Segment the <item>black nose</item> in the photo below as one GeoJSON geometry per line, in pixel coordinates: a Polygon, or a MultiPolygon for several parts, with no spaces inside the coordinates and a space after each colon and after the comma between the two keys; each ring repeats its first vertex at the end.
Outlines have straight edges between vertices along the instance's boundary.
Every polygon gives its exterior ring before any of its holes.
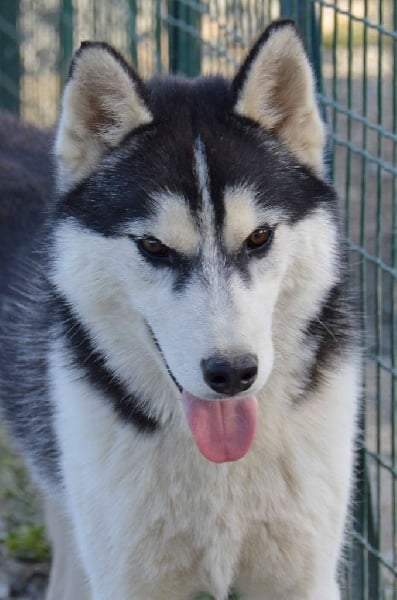
{"type": "Polygon", "coordinates": [[[201,366],[202,368],[204,379],[211,389],[221,394],[232,396],[249,389],[257,377],[258,365],[257,357],[251,354],[247,354],[230,360],[217,356],[213,356],[207,359],[202,360],[201,366]]]}

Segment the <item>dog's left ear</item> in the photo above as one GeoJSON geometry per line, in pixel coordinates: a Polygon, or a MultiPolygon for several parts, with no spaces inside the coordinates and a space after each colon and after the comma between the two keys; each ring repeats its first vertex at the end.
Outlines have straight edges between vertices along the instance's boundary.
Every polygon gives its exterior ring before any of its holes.
{"type": "Polygon", "coordinates": [[[58,187],[61,192],[65,192],[89,175],[96,167],[105,154],[117,146],[128,133],[151,122],[153,118],[147,103],[145,85],[133,68],[109,44],[98,42],[83,42],[74,56],[62,100],[62,109],[55,148],[58,166],[58,187]]]}
{"type": "Polygon", "coordinates": [[[254,120],[281,139],[292,153],[303,163],[320,175],[324,172],[323,154],[325,142],[325,130],[316,101],[314,77],[300,36],[292,20],[276,21],[268,27],[251,50],[232,83],[235,96],[235,112],[254,120]]]}

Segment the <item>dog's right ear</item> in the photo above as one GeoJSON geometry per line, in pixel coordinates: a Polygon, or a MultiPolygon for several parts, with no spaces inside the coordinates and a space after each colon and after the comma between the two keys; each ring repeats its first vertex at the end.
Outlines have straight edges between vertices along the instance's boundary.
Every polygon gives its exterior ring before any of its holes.
{"type": "Polygon", "coordinates": [[[233,82],[233,89],[235,97],[235,112],[253,120],[280,139],[292,153],[304,164],[321,176],[324,171],[323,153],[326,139],[325,131],[316,98],[314,77],[301,37],[292,20],[280,20],[271,24],[260,37],[249,53],[233,82]]]}
{"type": "Polygon", "coordinates": [[[145,87],[141,79],[122,57],[110,46],[104,43],[92,42],[83,42],[74,56],[63,96],[61,117],[56,142],[56,153],[58,164],[58,187],[61,192],[65,192],[92,172],[107,151],[117,146],[126,134],[142,125],[150,123],[153,118],[145,101],[145,87]]]}

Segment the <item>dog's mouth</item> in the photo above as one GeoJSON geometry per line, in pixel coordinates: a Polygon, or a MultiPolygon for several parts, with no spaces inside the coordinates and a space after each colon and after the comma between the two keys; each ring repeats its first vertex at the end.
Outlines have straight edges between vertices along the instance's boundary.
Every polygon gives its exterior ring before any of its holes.
{"type": "Polygon", "coordinates": [[[247,453],[252,443],[255,434],[258,418],[258,402],[256,396],[235,397],[218,400],[210,400],[194,396],[180,385],[169,366],[159,343],[151,327],[147,325],[154,343],[161,356],[166,369],[175,385],[181,394],[182,403],[185,415],[197,446],[202,455],[211,462],[221,463],[239,460],[247,453]]]}

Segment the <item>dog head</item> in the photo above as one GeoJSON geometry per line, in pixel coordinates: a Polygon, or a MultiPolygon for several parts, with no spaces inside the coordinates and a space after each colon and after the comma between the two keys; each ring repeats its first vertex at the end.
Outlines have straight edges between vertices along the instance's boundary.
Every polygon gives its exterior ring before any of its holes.
{"type": "MultiPolygon", "coordinates": [[[[333,224],[334,195],[322,179],[325,131],[316,104],[313,76],[300,36],[290,20],[273,23],[257,41],[232,82],[217,76],[190,81],[180,78],[160,78],[144,83],[122,57],[106,44],[85,42],[75,56],[65,91],[56,147],[58,166],[59,198],[57,210],[55,282],[121,376],[128,380],[129,354],[138,337],[150,340],[153,359],[182,389],[186,412],[200,449],[213,460],[225,458],[209,448],[212,442],[199,440],[203,420],[226,420],[228,408],[246,423],[247,432],[240,449],[233,448],[225,454],[238,459],[249,446],[256,420],[256,397],[266,384],[291,321],[308,322],[334,281],[335,228],[333,224]]],[[[222,427],[209,427],[209,437],[222,427]]]]}

